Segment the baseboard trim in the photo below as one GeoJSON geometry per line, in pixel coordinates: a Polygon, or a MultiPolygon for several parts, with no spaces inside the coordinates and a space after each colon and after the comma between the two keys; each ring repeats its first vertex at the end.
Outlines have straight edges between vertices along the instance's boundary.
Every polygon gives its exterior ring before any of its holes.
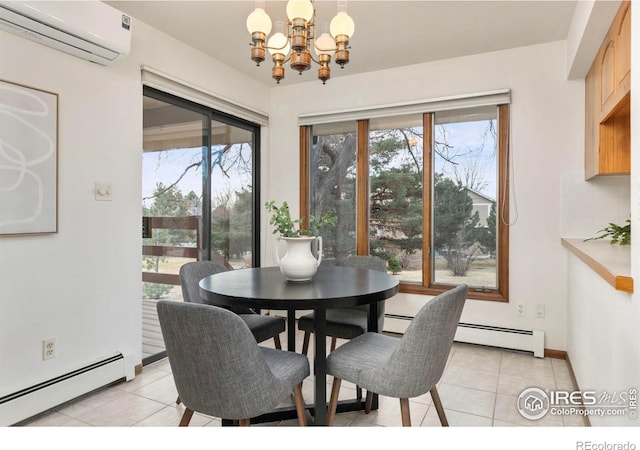
{"type": "Polygon", "coordinates": [[[550,349],[544,349],[544,356],[550,358],[556,359],[567,360],[568,358],[567,353],[566,351],[550,349]]]}

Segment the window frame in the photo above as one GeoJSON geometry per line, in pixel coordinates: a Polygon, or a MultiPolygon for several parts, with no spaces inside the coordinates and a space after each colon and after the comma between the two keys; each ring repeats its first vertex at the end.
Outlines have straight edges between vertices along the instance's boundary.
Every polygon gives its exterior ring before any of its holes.
{"type": "MultiPolygon", "coordinates": [[[[497,127],[498,131],[497,154],[498,158],[497,241],[497,267],[498,283],[495,289],[469,287],[468,297],[473,299],[502,302],[508,302],[509,296],[509,226],[507,222],[509,217],[509,194],[510,190],[509,167],[509,147],[510,111],[509,104],[497,104],[497,127]]],[[[433,154],[434,112],[423,112],[423,137],[423,218],[423,255],[429,255],[423,258],[422,283],[400,282],[400,292],[423,295],[437,295],[456,286],[434,283],[432,279],[432,265],[431,250],[432,246],[433,196],[433,154]]],[[[369,255],[369,138],[369,119],[357,119],[357,162],[356,225],[356,255],[369,255]]],[[[306,227],[310,210],[309,195],[309,182],[310,176],[309,155],[312,129],[312,125],[300,125],[300,212],[302,222],[306,227]]]]}
{"type": "Polygon", "coordinates": [[[211,122],[218,122],[247,131],[252,133],[252,247],[252,261],[253,267],[260,267],[260,248],[261,198],[260,194],[261,126],[248,120],[232,115],[209,106],[197,103],[149,86],[144,85],[142,95],[202,115],[202,138],[203,160],[203,185],[202,218],[203,223],[208,232],[202,232],[202,244],[200,250],[200,260],[211,260],[210,228],[212,224],[211,209],[211,190],[212,186],[211,175],[211,122]]]}

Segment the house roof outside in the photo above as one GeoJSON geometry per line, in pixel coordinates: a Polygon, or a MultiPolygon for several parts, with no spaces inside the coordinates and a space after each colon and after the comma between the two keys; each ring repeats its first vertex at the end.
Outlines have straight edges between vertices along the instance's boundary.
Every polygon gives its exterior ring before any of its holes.
{"type": "Polygon", "coordinates": [[[482,199],[488,201],[486,202],[494,203],[497,201],[496,200],[480,192],[470,188],[466,187],[465,186],[465,190],[466,190],[472,195],[470,195],[474,200],[474,197],[478,197],[478,201],[482,199]]]}
{"type": "Polygon", "coordinates": [[[471,198],[473,206],[472,209],[472,214],[477,212],[479,216],[479,220],[478,227],[488,227],[488,218],[490,214],[492,205],[496,203],[495,199],[493,199],[479,192],[469,188],[465,188],[467,195],[471,198]]]}

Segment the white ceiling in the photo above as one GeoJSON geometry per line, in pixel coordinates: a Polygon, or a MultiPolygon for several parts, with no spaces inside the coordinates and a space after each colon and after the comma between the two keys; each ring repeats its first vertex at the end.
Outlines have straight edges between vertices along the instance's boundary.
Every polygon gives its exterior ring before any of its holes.
{"type": "MultiPolygon", "coordinates": [[[[386,1],[348,1],[348,11],[356,26],[354,35],[350,42],[351,62],[342,69],[332,63],[332,77],[341,76],[430,61],[566,39],[576,2],[543,0],[531,1],[386,1]]],[[[246,18],[254,9],[255,1],[111,1],[105,2],[118,9],[225,63],[243,73],[270,86],[276,83],[271,78],[271,63],[268,58],[259,68],[250,59],[250,36],[245,26],[246,18]]],[[[336,12],[336,1],[315,0],[318,23],[329,22],[336,12]]],[[[300,76],[286,65],[284,84],[314,80],[317,75],[317,65],[300,76]]],[[[285,20],[285,1],[267,1],[266,10],[272,21],[285,20]]]]}

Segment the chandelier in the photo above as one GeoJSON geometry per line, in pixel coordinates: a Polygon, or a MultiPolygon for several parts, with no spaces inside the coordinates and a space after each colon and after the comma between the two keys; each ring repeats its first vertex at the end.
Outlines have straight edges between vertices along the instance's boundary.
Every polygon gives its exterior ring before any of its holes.
{"type": "Polygon", "coordinates": [[[353,21],[346,11],[346,2],[338,2],[338,11],[335,17],[331,20],[329,28],[330,34],[323,30],[316,36],[317,25],[316,18],[316,13],[312,0],[288,0],[286,8],[286,28],[284,22],[276,22],[273,35],[265,42],[272,29],[272,23],[263,6],[264,2],[256,2],[256,9],[247,17],[247,28],[252,37],[251,58],[259,66],[261,62],[265,60],[265,49],[269,50],[273,61],[272,76],[278,84],[284,77],[284,69],[283,64],[290,61],[290,67],[300,73],[310,69],[312,61],[319,65],[318,78],[325,84],[331,73],[329,65],[332,58],[335,54],[335,61],[342,69],[349,61],[349,40],[353,34],[355,26],[353,21]],[[311,55],[311,46],[317,58],[311,55]]]}

